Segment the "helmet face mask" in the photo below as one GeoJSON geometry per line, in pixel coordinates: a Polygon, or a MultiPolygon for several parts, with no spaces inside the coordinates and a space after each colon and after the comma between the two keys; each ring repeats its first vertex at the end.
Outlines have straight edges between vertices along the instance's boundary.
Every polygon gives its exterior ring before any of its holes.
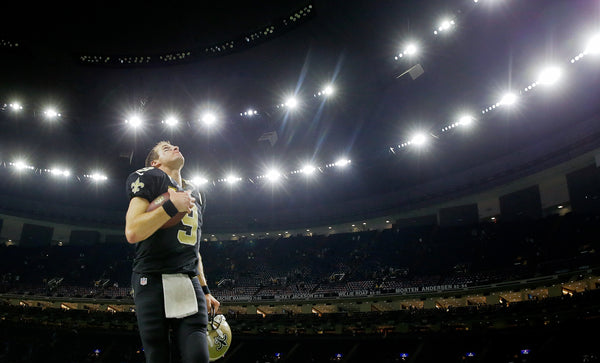
{"type": "Polygon", "coordinates": [[[232,335],[230,327],[222,313],[218,315],[211,315],[207,329],[207,337],[210,361],[210,363],[224,356],[231,344],[232,335]]]}

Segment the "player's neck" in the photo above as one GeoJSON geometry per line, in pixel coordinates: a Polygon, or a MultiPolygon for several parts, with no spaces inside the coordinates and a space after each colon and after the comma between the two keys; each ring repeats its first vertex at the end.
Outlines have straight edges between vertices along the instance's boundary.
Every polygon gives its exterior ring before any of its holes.
{"type": "Polygon", "coordinates": [[[158,168],[161,170],[171,177],[174,180],[178,183],[178,185],[182,187],[182,183],[181,170],[180,168],[174,169],[170,168],[166,165],[162,165],[158,168]]]}

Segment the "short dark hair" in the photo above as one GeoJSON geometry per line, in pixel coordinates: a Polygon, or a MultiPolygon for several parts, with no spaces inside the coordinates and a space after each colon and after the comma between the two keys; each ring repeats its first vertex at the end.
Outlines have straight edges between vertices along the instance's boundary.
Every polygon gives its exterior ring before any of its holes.
{"type": "Polygon", "coordinates": [[[150,151],[147,156],[145,160],[145,167],[151,167],[152,161],[157,160],[159,157],[157,149],[158,146],[163,143],[167,143],[170,144],[170,141],[162,140],[164,141],[159,141],[150,151]]]}

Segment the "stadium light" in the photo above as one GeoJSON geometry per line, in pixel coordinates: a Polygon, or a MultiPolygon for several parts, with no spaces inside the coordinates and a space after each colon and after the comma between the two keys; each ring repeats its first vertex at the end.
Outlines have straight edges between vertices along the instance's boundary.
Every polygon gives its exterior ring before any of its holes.
{"type": "Polygon", "coordinates": [[[313,165],[309,164],[302,166],[301,172],[307,175],[313,175],[316,170],[316,169],[313,165]]]}
{"type": "Polygon", "coordinates": [[[207,126],[214,126],[217,120],[216,116],[213,113],[209,112],[205,112],[201,117],[201,119],[200,119],[203,124],[207,126]]]}
{"type": "Polygon", "coordinates": [[[253,109],[248,109],[248,110],[240,114],[242,116],[246,116],[251,117],[258,114],[258,111],[253,109]]]}
{"type": "Polygon", "coordinates": [[[550,85],[554,84],[560,79],[562,75],[562,70],[558,67],[554,66],[550,66],[545,68],[540,72],[537,80],[537,84],[550,85]]]}
{"type": "Polygon", "coordinates": [[[417,44],[411,43],[406,48],[404,52],[404,54],[409,55],[413,55],[417,53],[418,49],[416,45],[417,44]]]}
{"type": "Polygon", "coordinates": [[[61,116],[61,114],[53,108],[51,107],[48,108],[44,110],[44,115],[45,115],[47,119],[52,120],[57,118],[61,116]]]}
{"type": "Polygon", "coordinates": [[[436,35],[442,32],[444,32],[450,30],[455,24],[454,20],[443,20],[440,24],[436,30],[434,30],[434,34],[436,35]]]}
{"type": "Polygon", "coordinates": [[[229,174],[225,179],[225,181],[229,184],[233,184],[240,181],[242,179],[233,174],[229,174]]]}
{"type": "Polygon", "coordinates": [[[18,112],[23,109],[23,106],[18,102],[12,102],[14,103],[10,103],[9,106],[13,112],[18,112]]]}
{"type": "Polygon", "coordinates": [[[333,95],[335,91],[334,87],[332,85],[328,84],[318,93],[319,97],[321,95],[328,97],[333,95]]]}
{"type": "Polygon", "coordinates": [[[295,109],[298,105],[298,99],[295,97],[288,97],[285,102],[285,106],[286,106],[290,109],[295,109]]]}
{"type": "Polygon", "coordinates": [[[192,183],[198,186],[201,185],[208,183],[208,179],[205,178],[201,176],[195,175],[197,176],[192,177],[191,182],[192,180],[192,183]]]}
{"type": "Polygon", "coordinates": [[[88,178],[89,178],[96,182],[99,182],[107,180],[108,178],[106,175],[100,172],[93,172],[90,174],[84,176],[88,178]]]}
{"type": "Polygon", "coordinates": [[[161,122],[165,124],[169,127],[175,127],[179,122],[179,121],[176,117],[172,116],[167,116],[167,118],[161,122]]]}
{"type": "Polygon", "coordinates": [[[595,34],[595,35],[591,37],[587,44],[584,54],[596,54],[600,53],[600,34],[595,34]]]}
{"type": "Polygon", "coordinates": [[[337,160],[334,165],[338,167],[345,167],[351,163],[351,160],[342,158],[337,160]]]}
{"type": "Polygon", "coordinates": [[[416,44],[414,43],[410,43],[405,47],[404,51],[399,53],[395,58],[397,61],[399,58],[403,58],[405,56],[410,56],[414,55],[418,52],[418,48],[416,44]]]}
{"type": "Polygon", "coordinates": [[[48,170],[52,175],[57,176],[69,177],[71,174],[70,170],[57,168],[53,168],[48,170]]]}
{"type": "Polygon", "coordinates": [[[32,166],[27,164],[25,161],[21,160],[18,160],[9,164],[14,167],[19,172],[27,169],[30,170],[36,169],[32,166]]]}
{"type": "Polygon", "coordinates": [[[411,144],[413,144],[417,146],[421,146],[425,144],[427,141],[427,136],[423,133],[416,133],[411,139],[411,144]]]}
{"type": "Polygon", "coordinates": [[[513,93],[506,93],[502,98],[500,102],[498,103],[501,105],[513,105],[517,100],[517,96],[513,93]]]}
{"type": "Polygon", "coordinates": [[[458,123],[462,126],[470,126],[474,121],[475,120],[473,116],[469,115],[464,115],[460,117],[458,123]]]}
{"type": "Polygon", "coordinates": [[[279,181],[281,177],[281,173],[277,170],[275,169],[271,169],[267,172],[266,177],[269,181],[274,183],[275,182],[279,181]]]}
{"type": "Polygon", "coordinates": [[[131,117],[127,119],[125,119],[125,123],[129,125],[131,127],[135,129],[142,125],[143,121],[141,117],[139,115],[135,114],[133,115],[131,115],[131,117]]]}

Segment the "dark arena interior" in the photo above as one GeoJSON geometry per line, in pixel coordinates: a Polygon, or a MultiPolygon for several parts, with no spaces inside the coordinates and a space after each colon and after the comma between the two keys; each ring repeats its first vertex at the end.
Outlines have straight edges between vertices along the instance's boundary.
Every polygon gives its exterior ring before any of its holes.
{"type": "Polygon", "coordinates": [[[219,362],[279,363],[332,362],[599,362],[600,352],[596,332],[600,319],[600,146],[600,2],[592,0],[429,0],[393,1],[291,0],[252,2],[93,3],[69,4],[17,2],[3,5],[0,27],[0,306],[0,362],[145,362],[132,295],[131,273],[135,247],[125,238],[126,177],[143,166],[147,153],[158,141],[167,140],[180,147],[186,162],[181,174],[207,194],[200,249],[208,283],[232,331],[231,347],[219,362]]]}

